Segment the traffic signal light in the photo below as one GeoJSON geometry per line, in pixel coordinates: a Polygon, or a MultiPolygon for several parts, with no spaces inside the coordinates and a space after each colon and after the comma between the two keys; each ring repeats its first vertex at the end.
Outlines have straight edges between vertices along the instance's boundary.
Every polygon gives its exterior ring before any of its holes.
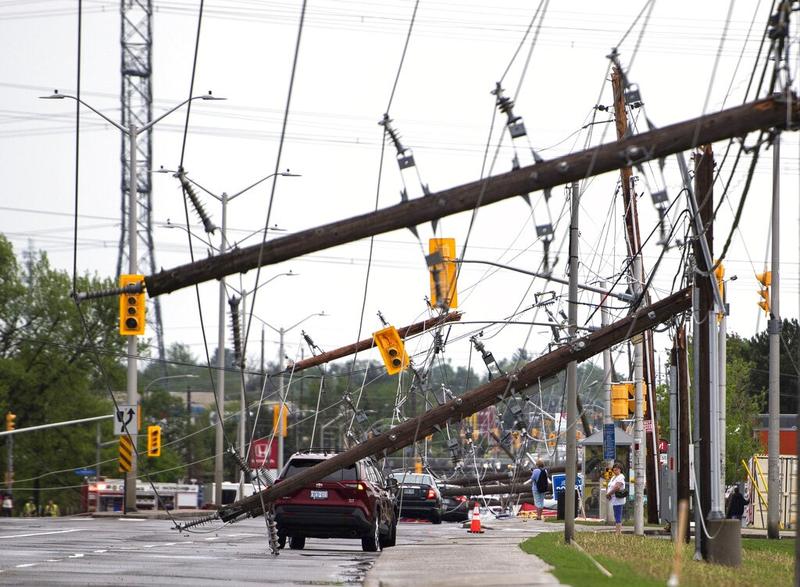
{"type": "Polygon", "coordinates": [[[456,256],[455,238],[431,238],[429,242],[429,254],[427,258],[430,275],[431,305],[439,307],[448,308],[457,308],[458,304],[456,279],[457,271],[455,260],[456,256]]]}
{"type": "Polygon", "coordinates": [[[8,412],[6,415],[6,431],[10,431],[15,430],[16,425],[15,424],[16,416],[13,412],[8,412]]]}
{"type": "Polygon", "coordinates": [[[611,385],[611,415],[614,420],[627,419],[629,413],[628,408],[628,399],[629,395],[628,386],[632,384],[624,383],[619,383],[611,385]]]}
{"type": "MultiPolygon", "coordinates": [[[[126,293],[120,294],[119,313],[119,330],[120,334],[125,336],[144,335],[145,331],[145,293],[126,293]]],[[[145,276],[136,274],[138,275],[121,275],[119,281],[120,288],[124,288],[130,285],[142,283],[145,276]]]]}
{"type": "Polygon", "coordinates": [[[761,284],[761,288],[758,293],[761,298],[757,305],[767,314],[770,312],[770,299],[769,288],[771,285],[771,271],[767,271],[761,274],[756,274],[757,281],[761,284]]]}
{"type": "MultiPolygon", "coordinates": [[[[611,385],[612,415],[612,419],[628,419],[634,416],[635,412],[635,382],[624,382],[611,385]]],[[[647,384],[643,381],[643,415],[647,414],[647,384]]]]}
{"type": "Polygon", "coordinates": [[[147,457],[161,457],[161,426],[157,425],[150,425],[147,429],[147,457]]]}
{"type": "Polygon", "coordinates": [[[393,375],[398,373],[407,367],[409,363],[409,358],[405,351],[403,341],[398,332],[394,326],[389,326],[373,334],[373,339],[376,345],[379,349],[388,374],[393,375]]]}
{"type": "Polygon", "coordinates": [[[273,428],[276,437],[278,436],[287,437],[288,419],[288,407],[284,404],[275,404],[273,407],[273,428]]]}

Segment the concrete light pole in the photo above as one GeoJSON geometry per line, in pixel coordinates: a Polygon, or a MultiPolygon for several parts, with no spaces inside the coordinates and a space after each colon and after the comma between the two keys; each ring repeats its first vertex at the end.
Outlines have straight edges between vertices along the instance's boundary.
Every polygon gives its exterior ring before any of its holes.
{"type": "MultiPolygon", "coordinates": [[[[127,128],[114,121],[76,96],[68,94],[61,94],[56,91],[52,95],[39,97],[43,99],[61,99],[68,98],[74,100],[96,114],[126,135],[130,142],[130,173],[128,237],[129,243],[129,274],[133,275],[138,273],[137,248],[137,226],[138,222],[137,199],[137,176],[136,143],[138,135],[147,131],[167,116],[193,100],[225,100],[208,94],[190,97],[140,128],[133,123],[127,128]]],[[[130,405],[139,405],[137,381],[138,370],[137,351],[137,336],[129,336],[127,347],[127,400],[130,405]]],[[[137,511],[136,502],[137,454],[134,449],[131,460],[131,470],[125,475],[125,513],[137,511]]],[[[136,434],[131,434],[131,440],[136,447],[136,434]]]]}

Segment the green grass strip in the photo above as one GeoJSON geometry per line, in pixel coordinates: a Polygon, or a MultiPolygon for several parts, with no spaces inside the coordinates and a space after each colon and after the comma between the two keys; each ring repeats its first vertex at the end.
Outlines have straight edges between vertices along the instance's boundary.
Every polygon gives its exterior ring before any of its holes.
{"type": "MultiPolygon", "coordinates": [[[[603,575],[588,558],[577,550],[566,546],[561,532],[545,532],[525,541],[519,546],[527,553],[536,555],[554,568],[553,573],[560,582],[575,587],[612,586],[619,587],[621,581],[627,587],[664,586],[672,569],[673,545],[668,539],[627,535],[618,536],[608,532],[581,531],[575,536],[583,548],[614,575],[610,578],[603,575]]],[[[742,566],[733,568],[693,560],[694,544],[684,546],[681,585],[692,587],[752,587],[756,585],[778,586],[791,584],[793,576],[794,552],[795,540],[742,539],[742,566]]]]}

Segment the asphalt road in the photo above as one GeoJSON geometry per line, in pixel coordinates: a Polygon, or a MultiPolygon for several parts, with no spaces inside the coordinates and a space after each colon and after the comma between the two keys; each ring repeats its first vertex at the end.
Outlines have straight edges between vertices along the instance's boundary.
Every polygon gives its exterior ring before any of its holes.
{"type": "Polygon", "coordinates": [[[197,586],[217,584],[307,585],[359,584],[379,554],[362,552],[359,540],[309,540],[303,551],[282,550],[278,557],[269,554],[263,518],[247,520],[219,529],[200,527],[202,533],[180,534],[165,520],[126,520],[115,518],[98,519],[76,517],[72,518],[0,518],[0,585],[144,585],[197,586]]]}
{"type": "Polygon", "coordinates": [[[460,524],[401,523],[398,527],[397,546],[382,553],[364,553],[359,540],[308,539],[303,551],[283,550],[276,557],[269,553],[263,518],[245,520],[229,526],[199,528],[194,533],[177,533],[167,520],[143,519],[65,517],[61,518],[0,518],[0,585],[149,585],[190,586],[216,585],[224,581],[234,585],[367,585],[406,586],[471,584],[470,578],[480,578],[481,585],[558,585],[541,561],[522,552],[517,545],[525,538],[554,525],[514,520],[487,524],[485,534],[468,534],[460,524]]]}

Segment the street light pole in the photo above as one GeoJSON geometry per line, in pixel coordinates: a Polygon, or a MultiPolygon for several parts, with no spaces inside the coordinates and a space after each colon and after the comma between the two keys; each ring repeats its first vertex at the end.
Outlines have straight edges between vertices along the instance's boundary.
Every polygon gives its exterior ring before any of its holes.
{"type": "MultiPolygon", "coordinates": [[[[147,131],[164,118],[195,99],[212,100],[224,100],[224,98],[216,98],[210,94],[190,97],[140,128],[133,123],[127,128],[114,121],[76,96],[68,94],[61,94],[57,91],[49,96],[42,96],[43,99],[60,99],[69,98],[84,106],[111,124],[127,136],[130,142],[130,152],[129,169],[130,173],[128,229],[129,245],[129,273],[133,275],[138,273],[137,250],[137,228],[138,222],[137,199],[137,173],[136,142],[139,134],[147,131]]],[[[130,405],[138,405],[138,383],[137,336],[129,335],[127,346],[127,400],[130,405]]],[[[124,513],[137,512],[136,501],[137,453],[135,449],[131,456],[131,467],[125,478],[124,513]]],[[[134,448],[137,442],[137,434],[130,434],[134,448]]]]}
{"type": "MultiPolygon", "coordinates": [[[[280,409],[282,409],[285,403],[284,390],[284,360],[285,350],[284,346],[285,334],[292,330],[314,316],[327,316],[323,310],[322,312],[310,314],[288,328],[277,328],[260,319],[262,323],[278,333],[279,337],[279,358],[278,362],[279,376],[279,393],[280,409]]],[[[278,471],[282,470],[284,459],[284,439],[283,434],[278,434],[278,471]]]]}
{"type": "MultiPolygon", "coordinates": [[[[224,428],[225,398],[225,351],[225,314],[226,292],[225,277],[219,280],[218,323],[217,370],[217,387],[216,400],[217,420],[215,442],[214,491],[214,503],[221,506],[222,502],[223,460],[224,428]]],[[[224,191],[221,197],[222,205],[222,217],[219,254],[224,254],[226,249],[227,211],[228,195],[224,191]]]]}

